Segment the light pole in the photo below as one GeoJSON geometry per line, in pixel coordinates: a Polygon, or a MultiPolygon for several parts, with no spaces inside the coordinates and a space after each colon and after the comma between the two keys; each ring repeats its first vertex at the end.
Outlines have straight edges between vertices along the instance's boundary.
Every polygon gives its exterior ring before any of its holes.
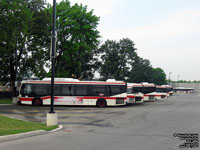
{"type": "Polygon", "coordinates": [[[52,54],[51,52],[52,66],[51,81],[51,108],[49,113],[55,113],[54,110],[54,84],[55,68],[55,50],[56,42],[55,44],[56,40],[56,34],[55,30],[56,22],[56,0],[53,0],[53,24],[52,39],[52,54]]]}
{"type": "Polygon", "coordinates": [[[179,86],[179,79],[180,75],[178,75],[178,88],[179,86]]]}
{"type": "Polygon", "coordinates": [[[169,83],[168,83],[170,86],[170,75],[173,73],[169,72],[169,83]]]}
{"type": "Polygon", "coordinates": [[[55,68],[55,55],[56,39],[56,33],[55,29],[56,25],[56,0],[53,0],[53,26],[52,37],[52,41],[51,39],[52,43],[51,45],[52,47],[51,58],[52,62],[52,66],[51,81],[51,104],[50,111],[47,115],[47,126],[57,125],[55,124],[57,124],[57,113],[54,112],[54,84],[55,68]]]}

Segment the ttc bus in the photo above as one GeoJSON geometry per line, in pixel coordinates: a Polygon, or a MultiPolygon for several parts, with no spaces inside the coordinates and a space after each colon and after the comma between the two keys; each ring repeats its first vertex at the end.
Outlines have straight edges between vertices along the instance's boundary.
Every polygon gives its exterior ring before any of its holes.
{"type": "Polygon", "coordinates": [[[181,87],[177,87],[173,89],[175,93],[194,93],[194,88],[189,88],[181,87]]]}
{"type": "Polygon", "coordinates": [[[170,96],[169,91],[169,89],[167,85],[162,85],[160,86],[156,86],[156,91],[160,93],[162,93],[161,98],[164,98],[165,99],[170,96]]]}
{"type": "MultiPolygon", "coordinates": [[[[118,81],[111,79],[110,79],[106,81],[79,81],[78,79],[60,78],[55,78],[54,87],[54,104],[57,105],[89,105],[101,107],[109,106],[113,106],[124,105],[126,104],[127,94],[126,95],[127,89],[127,85],[126,83],[122,81],[118,81]]],[[[47,78],[46,78],[42,80],[37,80],[22,81],[19,93],[20,93],[18,100],[19,105],[20,104],[26,104],[39,106],[40,105],[50,105],[51,97],[51,79],[47,78]]]]}
{"type": "Polygon", "coordinates": [[[163,94],[164,93],[156,92],[156,85],[152,83],[143,82],[141,83],[135,84],[133,85],[133,89],[138,92],[142,92],[144,95],[144,99],[142,100],[147,101],[161,99],[163,94]]]}
{"type": "Polygon", "coordinates": [[[136,83],[127,83],[127,103],[143,103],[144,95],[141,90],[138,90],[138,88],[134,88],[134,85],[136,85],[136,83]]]}

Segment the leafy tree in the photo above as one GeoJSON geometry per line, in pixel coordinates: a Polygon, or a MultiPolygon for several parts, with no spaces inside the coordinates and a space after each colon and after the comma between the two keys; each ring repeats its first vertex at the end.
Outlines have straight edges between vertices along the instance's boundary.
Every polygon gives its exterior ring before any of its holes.
{"type": "Polygon", "coordinates": [[[35,73],[35,74],[39,76],[45,73],[44,68],[44,63],[46,54],[45,52],[47,48],[48,42],[46,42],[49,35],[47,26],[49,21],[48,16],[50,15],[44,12],[44,8],[45,0],[14,0],[10,1],[4,0],[0,0],[0,33],[1,31],[0,38],[0,57],[1,63],[0,70],[0,82],[6,82],[10,81],[13,89],[14,89],[14,83],[16,78],[20,79],[25,76],[29,76],[35,73]],[[17,77],[15,76],[17,71],[17,77]]]}
{"type": "Polygon", "coordinates": [[[129,82],[136,82],[134,83],[146,82],[153,83],[157,85],[162,85],[167,83],[166,80],[166,75],[162,69],[160,68],[153,68],[151,65],[149,60],[138,57],[137,57],[131,71],[129,75],[130,75],[129,82]]]}
{"type": "Polygon", "coordinates": [[[27,42],[27,52],[28,50],[31,55],[29,55],[28,59],[24,62],[23,66],[27,66],[25,68],[21,66],[22,70],[21,68],[22,75],[26,75],[26,71],[27,72],[33,75],[41,78],[45,77],[47,73],[47,69],[45,68],[49,68],[50,62],[49,63],[50,57],[50,42],[51,30],[49,27],[51,24],[52,13],[46,8],[45,7],[46,5],[45,0],[27,0],[29,1],[28,6],[33,15],[32,16],[32,20],[29,25],[29,34],[27,42]]]}
{"type": "Polygon", "coordinates": [[[31,20],[32,16],[32,15],[27,7],[27,4],[22,0],[12,0],[14,1],[1,0],[0,3],[0,56],[1,63],[0,74],[0,81],[3,82],[8,82],[10,79],[12,87],[14,87],[14,84],[16,76],[15,77],[16,64],[19,63],[20,59],[25,59],[25,55],[23,57],[26,40],[28,36],[28,25],[31,20]]]}
{"type": "Polygon", "coordinates": [[[127,38],[124,38],[118,42],[110,40],[105,41],[105,43],[100,46],[99,50],[101,59],[101,63],[99,71],[103,79],[113,78],[117,80],[124,80],[127,78],[129,71],[130,70],[131,70],[132,65],[131,65],[136,57],[137,57],[136,50],[134,42],[127,38]]]}
{"type": "Polygon", "coordinates": [[[166,76],[164,72],[161,68],[152,68],[152,67],[149,60],[145,59],[142,58],[137,55],[135,46],[134,42],[127,38],[126,38],[124,39],[123,39],[118,42],[110,40],[105,41],[105,43],[100,46],[99,50],[101,61],[99,71],[102,78],[103,79],[113,78],[117,80],[125,80],[125,81],[133,83],[133,82],[137,83],[144,82],[149,82],[157,84],[166,84],[166,76]]]}
{"type": "MultiPolygon", "coordinates": [[[[69,0],[65,0],[57,4],[57,17],[56,24],[57,36],[56,53],[55,76],[60,77],[72,77],[84,79],[91,78],[94,76],[94,72],[96,68],[95,59],[96,48],[98,44],[99,33],[96,28],[98,24],[99,19],[97,16],[93,15],[93,11],[87,11],[87,7],[82,5],[74,4],[76,5],[71,6],[69,0]]],[[[51,10],[52,12],[52,7],[51,10]]]]}
{"type": "Polygon", "coordinates": [[[152,68],[152,82],[157,85],[162,85],[167,84],[166,79],[166,75],[163,69],[159,68],[152,68]]]}
{"type": "Polygon", "coordinates": [[[128,81],[131,82],[137,83],[144,82],[152,82],[152,67],[149,60],[141,58],[142,57],[137,56],[135,59],[133,65],[132,63],[132,68],[130,72],[129,71],[129,76],[128,81]]]}

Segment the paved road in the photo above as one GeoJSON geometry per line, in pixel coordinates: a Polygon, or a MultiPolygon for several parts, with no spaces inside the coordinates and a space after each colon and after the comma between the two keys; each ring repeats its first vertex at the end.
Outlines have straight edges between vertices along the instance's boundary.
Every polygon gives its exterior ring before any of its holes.
{"type": "MultiPolygon", "coordinates": [[[[173,136],[176,133],[191,133],[200,134],[200,95],[196,94],[175,94],[175,95],[166,100],[158,100],[155,102],[147,102],[143,104],[120,107],[97,108],[95,107],[55,107],[55,109],[58,114],[58,123],[64,125],[64,129],[57,132],[13,141],[1,142],[0,145],[0,150],[27,150],[27,148],[33,150],[173,150],[178,149],[179,145],[183,144],[185,141],[173,136]]],[[[46,114],[49,110],[49,107],[16,106],[0,106],[0,114],[3,114],[32,121],[45,122],[46,114]]]]}

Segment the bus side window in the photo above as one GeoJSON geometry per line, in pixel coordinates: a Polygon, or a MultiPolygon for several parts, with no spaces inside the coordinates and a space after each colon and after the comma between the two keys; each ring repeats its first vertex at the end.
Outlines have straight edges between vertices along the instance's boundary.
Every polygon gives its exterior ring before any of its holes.
{"type": "Polygon", "coordinates": [[[111,84],[110,89],[111,96],[116,95],[122,93],[123,93],[121,89],[121,86],[116,85],[112,85],[111,84]]]}
{"type": "Polygon", "coordinates": [[[91,87],[90,92],[91,92],[90,95],[93,96],[109,96],[110,95],[109,92],[108,87],[109,89],[109,85],[91,85],[90,89],[91,87]]]}
{"type": "Polygon", "coordinates": [[[142,87],[133,87],[133,93],[143,92],[142,87]]]}
{"type": "Polygon", "coordinates": [[[35,94],[39,96],[44,96],[48,95],[48,85],[44,84],[40,84],[38,85],[34,85],[36,86],[35,89],[35,94]]]}
{"type": "Polygon", "coordinates": [[[55,84],[54,89],[54,95],[56,96],[60,96],[61,94],[61,85],[57,84],[55,84]]]}
{"type": "Polygon", "coordinates": [[[61,95],[64,96],[70,96],[71,94],[70,89],[71,91],[71,85],[61,85],[61,95]]]}
{"type": "Polygon", "coordinates": [[[87,96],[88,95],[87,88],[88,90],[87,85],[72,85],[71,91],[72,93],[71,92],[72,96],[87,96]]]}

